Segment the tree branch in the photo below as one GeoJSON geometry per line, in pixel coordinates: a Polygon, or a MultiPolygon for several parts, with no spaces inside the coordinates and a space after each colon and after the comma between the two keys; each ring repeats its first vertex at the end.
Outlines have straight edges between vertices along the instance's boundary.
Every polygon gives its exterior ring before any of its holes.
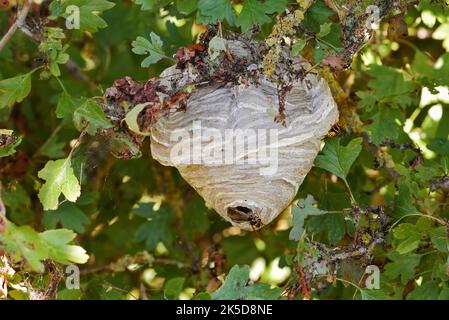
{"type": "Polygon", "coordinates": [[[0,180],[0,233],[4,231],[5,226],[6,222],[6,209],[2,200],[2,184],[0,180]]]}
{"type": "Polygon", "coordinates": [[[166,265],[173,265],[181,269],[192,269],[192,267],[185,263],[179,261],[163,258],[154,257],[154,256],[146,251],[142,251],[134,255],[126,255],[120,258],[113,262],[108,263],[104,265],[93,266],[81,269],[81,275],[86,275],[98,273],[114,273],[127,271],[130,265],[144,265],[150,267],[155,264],[166,265]]]}
{"type": "Polygon", "coordinates": [[[18,16],[16,20],[7,32],[0,41],[0,51],[1,51],[17,30],[19,28],[24,25],[26,19],[28,15],[30,8],[31,8],[32,0],[25,0],[22,8],[19,12],[18,16]]]}

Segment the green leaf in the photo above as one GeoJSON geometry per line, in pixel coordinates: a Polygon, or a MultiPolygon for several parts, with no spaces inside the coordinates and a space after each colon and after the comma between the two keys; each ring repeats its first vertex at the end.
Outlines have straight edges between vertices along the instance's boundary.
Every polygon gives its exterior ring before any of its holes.
{"type": "Polygon", "coordinates": [[[43,222],[47,228],[52,229],[56,227],[59,221],[63,227],[69,229],[76,231],[78,233],[85,233],[85,226],[90,225],[90,219],[86,215],[79,207],[72,203],[66,202],[61,205],[57,210],[53,211],[47,211],[44,213],[43,222]]]}
{"type": "Polygon", "coordinates": [[[267,284],[253,284],[255,285],[247,286],[244,290],[244,294],[245,300],[275,300],[280,297],[281,294],[283,290],[282,288],[271,288],[271,286],[267,284]]]}
{"type": "Polygon", "coordinates": [[[164,288],[164,296],[169,299],[173,299],[175,300],[179,299],[179,295],[181,294],[184,284],[185,280],[183,277],[176,277],[178,278],[173,278],[167,281],[167,282],[164,288]]]}
{"type": "Polygon", "coordinates": [[[210,223],[208,217],[208,210],[203,199],[199,196],[196,196],[190,203],[186,204],[184,211],[183,218],[184,225],[186,232],[189,236],[193,236],[197,233],[204,233],[210,227],[210,223]]]}
{"type": "Polygon", "coordinates": [[[317,215],[321,215],[327,213],[315,207],[314,208],[315,201],[310,194],[306,199],[299,200],[298,204],[292,206],[292,221],[293,227],[289,235],[290,240],[298,241],[301,237],[304,231],[304,221],[307,216],[317,215]]]}
{"type": "Polygon", "coordinates": [[[305,39],[299,38],[296,43],[292,46],[291,53],[290,53],[292,57],[298,56],[307,44],[307,40],[305,39]]]}
{"type": "Polygon", "coordinates": [[[140,36],[136,38],[136,40],[132,42],[132,50],[135,54],[142,55],[150,55],[143,60],[141,65],[144,69],[151,65],[156,63],[162,59],[167,57],[167,56],[162,47],[163,43],[159,36],[152,32],[150,35],[151,41],[145,38],[140,36]]]}
{"type": "Polygon", "coordinates": [[[331,29],[332,23],[328,22],[326,23],[325,23],[320,26],[320,30],[318,34],[315,36],[318,38],[322,38],[328,35],[331,31],[331,29]]]}
{"type": "Polygon", "coordinates": [[[184,14],[188,15],[195,11],[197,8],[197,0],[177,0],[176,3],[178,11],[184,14]]]}
{"type": "Polygon", "coordinates": [[[409,214],[418,214],[420,213],[413,204],[412,186],[408,179],[404,178],[405,179],[400,179],[398,184],[399,186],[399,190],[398,194],[395,198],[394,216],[398,218],[402,217],[409,214]]]}
{"type": "Polygon", "coordinates": [[[378,100],[390,101],[404,107],[408,105],[412,102],[411,95],[412,92],[417,89],[417,84],[405,80],[401,70],[389,67],[376,65],[371,65],[369,70],[367,73],[375,79],[368,82],[368,87],[373,90],[373,95],[375,95],[378,100]]]}
{"type": "Polygon", "coordinates": [[[325,24],[325,23],[329,22],[329,16],[333,14],[333,10],[326,5],[324,1],[320,0],[314,2],[307,12],[306,11],[304,22],[306,26],[316,32],[319,32],[321,25],[325,24]]]}
{"type": "Polygon", "coordinates": [[[5,232],[0,234],[0,248],[5,250],[10,256],[13,261],[18,262],[25,261],[28,268],[39,272],[44,272],[44,265],[40,262],[49,257],[48,248],[45,247],[40,238],[38,233],[28,226],[22,226],[18,227],[11,223],[7,223],[7,227],[5,232]]]}
{"type": "Polygon", "coordinates": [[[202,292],[198,294],[197,294],[194,299],[195,300],[210,300],[212,299],[209,293],[202,292]]]}
{"type": "Polygon", "coordinates": [[[403,116],[400,110],[391,108],[385,106],[381,106],[378,113],[373,116],[373,123],[365,127],[371,134],[372,142],[378,145],[387,139],[393,140],[399,138],[399,133],[402,129],[396,121],[396,119],[402,120],[403,116]]]}
{"type": "Polygon", "coordinates": [[[141,5],[141,9],[147,11],[153,11],[158,2],[158,0],[135,0],[135,2],[137,5],[141,5]]]}
{"type": "Polygon", "coordinates": [[[86,263],[89,258],[85,250],[81,247],[73,245],[69,245],[74,239],[76,235],[73,231],[65,229],[50,230],[42,233],[38,233],[29,226],[21,226],[19,227],[8,221],[7,222],[5,232],[0,234],[0,249],[4,249],[15,263],[25,262],[29,270],[39,272],[43,272],[45,268],[41,261],[51,259],[62,264],[79,263],[86,263]]]}
{"type": "Polygon", "coordinates": [[[0,80],[0,109],[7,107],[11,107],[17,102],[22,102],[29,94],[31,90],[31,76],[34,71],[8,79],[0,80]]]}
{"type": "Polygon", "coordinates": [[[168,247],[172,245],[174,234],[171,226],[175,218],[174,214],[168,206],[164,205],[157,211],[154,210],[152,203],[142,203],[132,212],[137,215],[149,220],[141,225],[137,230],[135,234],[135,240],[138,242],[144,242],[146,246],[149,250],[154,250],[159,242],[161,242],[168,247]]]}
{"type": "Polygon", "coordinates": [[[31,206],[31,198],[27,191],[21,184],[17,184],[9,187],[3,190],[2,195],[3,201],[8,210],[8,216],[11,221],[20,225],[23,225],[30,222],[30,218],[35,215],[34,211],[30,208],[31,206]]]}
{"type": "Polygon", "coordinates": [[[86,263],[89,258],[85,251],[82,247],[68,244],[75,239],[76,235],[73,231],[65,229],[58,229],[56,230],[50,230],[40,233],[40,237],[46,247],[49,251],[49,256],[57,262],[64,264],[68,264],[73,263],[82,264],[86,263]]]}
{"type": "Polygon", "coordinates": [[[212,300],[232,300],[243,299],[243,295],[242,292],[246,286],[248,282],[249,278],[249,271],[250,271],[248,266],[239,267],[239,266],[235,264],[229,272],[227,276],[225,281],[219,289],[212,294],[212,300]]]}
{"type": "Polygon", "coordinates": [[[212,24],[216,24],[217,22],[221,22],[225,20],[231,25],[235,25],[236,15],[230,0],[198,0],[198,15],[197,19],[198,23],[205,24],[205,25],[212,24]]]}
{"type": "Polygon", "coordinates": [[[360,291],[362,300],[389,300],[389,297],[384,291],[380,290],[361,289],[360,291]]]}
{"type": "Polygon", "coordinates": [[[404,284],[414,277],[416,269],[420,262],[421,256],[417,254],[410,253],[401,255],[401,254],[395,251],[390,251],[386,256],[393,261],[385,265],[385,275],[389,278],[394,279],[400,277],[402,285],[404,284]]]}
{"type": "Polygon", "coordinates": [[[431,235],[431,240],[437,250],[443,253],[448,253],[449,249],[449,240],[447,236],[447,231],[446,227],[441,227],[437,228],[434,228],[429,230],[429,234],[431,235]]]}
{"type": "Polygon", "coordinates": [[[60,96],[58,102],[56,110],[56,116],[60,119],[72,119],[76,109],[82,105],[82,103],[81,99],[75,98],[65,92],[63,92],[60,96]]]}
{"type": "Polygon", "coordinates": [[[226,255],[228,265],[240,264],[241,265],[252,263],[260,254],[255,244],[254,240],[251,236],[247,235],[248,236],[237,236],[229,237],[222,239],[220,243],[222,246],[226,255]]]}
{"type": "Polygon", "coordinates": [[[75,126],[81,131],[86,130],[87,133],[93,136],[101,131],[113,127],[109,121],[106,117],[104,112],[100,105],[93,99],[86,99],[84,103],[79,107],[75,110],[74,117],[75,126]]]}
{"type": "Polygon", "coordinates": [[[346,232],[345,222],[344,217],[342,214],[329,214],[324,217],[324,223],[325,223],[327,227],[328,239],[330,243],[336,243],[341,240],[344,236],[346,232]]]}
{"type": "Polygon", "coordinates": [[[349,142],[348,146],[341,146],[340,141],[335,139],[327,142],[323,150],[322,149],[322,154],[318,155],[315,161],[315,166],[319,167],[332,173],[346,181],[346,177],[352,165],[359,155],[362,149],[362,138],[357,138],[349,142]]]}
{"type": "Polygon", "coordinates": [[[239,267],[239,266],[235,264],[229,272],[223,285],[211,295],[213,300],[248,300],[263,299],[272,300],[278,298],[282,291],[282,288],[271,289],[269,285],[263,284],[247,285],[249,280],[249,272],[250,270],[248,266],[239,267]]]}
{"type": "Polygon", "coordinates": [[[412,251],[416,249],[419,245],[421,240],[427,233],[431,226],[429,219],[421,218],[415,225],[410,223],[405,223],[401,224],[394,229],[393,233],[396,239],[401,240],[400,244],[395,248],[400,254],[404,254],[412,251]]]}
{"type": "Polygon", "coordinates": [[[428,281],[423,283],[418,287],[407,295],[407,300],[437,300],[439,295],[439,289],[437,284],[433,281],[428,281]]]}
{"type": "Polygon", "coordinates": [[[65,153],[65,149],[66,143],[65,141],[61,142],[62,141],[58,141],[58,135],[53,135],[53,136],[43,144],[39,150],[39,155],[42,155],[52,159],[64,157],[65,153]]]}
{"type": "Polygon", "coordinates": [[[75,202],[81,194],[81,188],[71,166],[71,160],[69,156],[68,158],[54,161],[49,161],[43,169],[38,173],[38,177],[46,181],[39,191],[39,198],[45,210],[55,210],[58,208],[59,200],[61,193],[65,196],[68,201],[75,202]]]}
{"type": "MultiPolygon", "coordinates": [[[[98,15],[101,13],[114,7],[115,5],[114,3],[106,0],[97,0],[93,1],[89,0],[64,0],[64,6],[62,12],[66,12],[65,11],[68,6],[74,5],[79,8],[80,16],[80,30],[94,33],[100,29],[107,28],[107,23],[98,15]]],[[[69,16],[65,13],[62,16],[66,18],[69,16]]]]}
{"type": "Polygon", "coordinates": [[[371,94],[367,92],[361,91],[359,91],[355,94],[361,99],[358,103],[359,107],[365,109],[365,111],[370,112],[376,106],[377,102],[377,101],[376,97],[371,94]]]}
{"type": "MultiPolygon", "coordinates": [[[[141,5],[141,10],[148,11],[154,11],[160,8],[164,7],[172,2],[174,0],[135,0],[136,5],[141,5]]],[[[180,0],[180,2],[186,2],[190,3],[195,1],[197,0],[180,0]]]]}
{"type": "Polygon", "coordinates": [[[427,145],[428,148],[433,151],[441,155],[445,155],[445,156],[449,155],[449,143],[448,139],[440,138],[434,138],[430,140],[430,141],[427,145]]]}
{"type": "Polygon", "coordinates": [[[241,27],[243,31],[247,31],[252,27],[256,25],[262,25],[268,23],[272,21],[272,19],[269,15],[277,12],[281,12],[285,10],[288,0],[267,0],[263,2],[256,0],[245,0],[243,4],[243,8],[237,19],[237,26],[241,27]]]}

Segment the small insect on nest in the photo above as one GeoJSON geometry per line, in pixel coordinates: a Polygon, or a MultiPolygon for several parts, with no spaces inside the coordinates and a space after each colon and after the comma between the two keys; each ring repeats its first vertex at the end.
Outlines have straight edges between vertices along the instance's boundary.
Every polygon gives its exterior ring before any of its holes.
{"type": "Polygon", "coordinates": [[[241,229],[256,230],[270,223],[290,205],[305,177],[312,167],[323,138],[338,120],[338,110],[327,83],[314,72],[304,72],[312,67],[301,57],[284,59],[276,68],[281,71],[277,80],[268,79],[263,73],[263,59],[254,58],[260,51],[260,45],[253,41],[214,39],[224,53],[211,52],[208,48],[209,55],[220,56],[224,59],[210,62],[211,68],[216,68],[205,81],[204,64],[201,68],[201,77],[194,67],[171,67],[161,74],[161,82],[170,92],[182,91],[196,83],[182,109],[175,103],[157,117],[150,129],[152,156],[163,165],[176,167],[184,178],[205,200],[208,206],[214,208],[222,217],[241,229]],[[229,81],[213,78],[217,71],[226,74],[224,61],[233,68],[242,68],[242,61],[249,62],[245,66],[246,76],[242,74],[229,81]]]}

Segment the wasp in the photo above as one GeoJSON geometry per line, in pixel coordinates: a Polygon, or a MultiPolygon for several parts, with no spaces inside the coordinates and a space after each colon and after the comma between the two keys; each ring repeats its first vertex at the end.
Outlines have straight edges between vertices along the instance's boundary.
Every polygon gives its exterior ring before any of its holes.
{"type": "Polygon", "coordinates": [[[333,138],[341,134],[343,129],[339,123],[336,123],[327,134],[325,137],[327,139],[333,138]]]}
{"type": "Polygon", "coordinates": [[[237,223],[241,223],[248,222],[251,226],[253,229],[253,231],[262,227],[263,225],[262,221],[258,214],[254,212],[249,208],[241,206],[236,206],[238,207],[232,207],[228,208],[227,213],[229,218],[235,222],[237,223]]]}

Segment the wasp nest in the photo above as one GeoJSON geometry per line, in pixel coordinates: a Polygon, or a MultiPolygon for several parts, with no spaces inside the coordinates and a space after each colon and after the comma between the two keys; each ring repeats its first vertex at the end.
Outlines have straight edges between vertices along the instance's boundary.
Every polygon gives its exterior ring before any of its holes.
{"type": "MultiPolygon", "coordinates": [[[[255,52],[245,41],[229,40],[224,43],[226,50],[224,54],[236,64],[240,61],[251,61],[244,66],[253,79],[227,82],[210,81],[196,86],[184,105],[173,104],[168,111],[158,116],[151,128],[151,142],[152,156],[163,165],[176,167],[184,178],[205,200],[207,205],[215,209],[222,217],[241,229],[250,230],[258,229],[268,224],[290,205],[305,177],[311,168],[320,148],[321,141],[338,119],[338,110],[327,83],[315,73],[306,71],[311,67],[301,56],[291,60],[278,81],[270,80],[256,70],[263,69],[261,62],[254,61],[255,52]]],[[[183,90],[196,79],[191,67],[182,69],[177,66],[168,69],[161,74],[161,83],[172,91],[183,90]]]]}

